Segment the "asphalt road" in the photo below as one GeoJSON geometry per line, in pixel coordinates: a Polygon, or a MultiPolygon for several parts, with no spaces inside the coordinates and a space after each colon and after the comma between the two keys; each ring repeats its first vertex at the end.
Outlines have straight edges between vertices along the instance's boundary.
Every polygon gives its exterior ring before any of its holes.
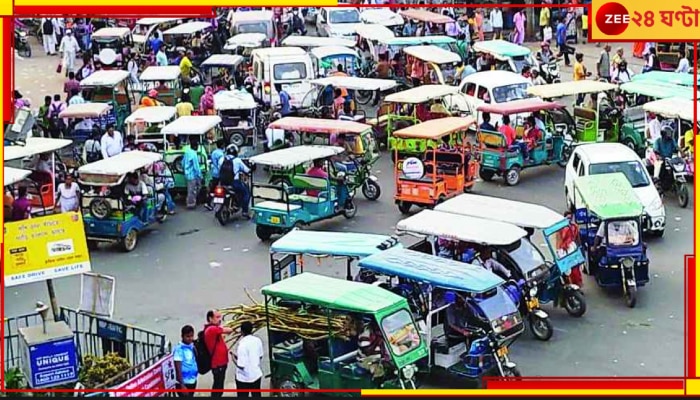
{"type": "MultiPolygon", "coordinates": [[[[115,320],[164,333],[174,342],[178,340],[181,326],[188,323],[200,329],[207,309],[248,303],[244,288],[261,300],[258,289],[269,282],[268,246],[257,239],[252,222],[236,222],[223,227],[206,210],[187,211],[180,206],[177,214],[142,237],[134,253],[125,254],[115,247],[102,246],[90,255],[94,272],[115,276],[117,283],[115,320]]],[[[684,270],[683,255],[692,251],[693,204],[682,210],[672,201],[667,201],[667,231],[664,238],[649,240],[652,282],[640,290],[636,309],[627,308],[619,294],[605,293],[587,276],[583,289],[588,303],[587,315],[579,319],[570,318],[565,311],[547,308],[555,327],[554,337],[547,343],[539,342],[526,332],[512,348],[512,357],[526,376],[681,376],[683,372],[684,334],[684,270]]],[[[358,214],[352,221],[341,217],[313,225],[312,229],[390,234],[401,215],[392,201],[393,185],[391,162],[384,156],[375,167],[384,193],[378,202],[369,202],[361,198],[357,200],[358,214]]],[[[505,187],[501,180],[477,183],[475,193],[537,203],[562,211],[564,207],[564,170],[555,165],[525,171],[518,187],[505,187]]],[[[45,56],[34,42],[34,58],[16,61],[16,87],[37,106],[45,94],[61,93],[63,78],[54,72],[58,58],[45,56]]],[[[5,296],[5,317],[32,312],[36,300],[48,300],[44,282],[7,289],[5,296]]],[[[79,300],[80,282],[77,276],[55,280],[59,304],[76,307],[79,300]]],[[[325,261],[320,267],[311,261],[306,269],[340,278],[344,277],[344,267],[325,261]]],[[[594,69],[595,58],[600,51],[590,44],[578,47],[586,53],[589,70],[594,69]]],[[[571,80],[571,68],[562,68],[563,80],[571,80]]],[[[230,367],[226,387],[233,387],[233,377],[230,367]]],[[[206,376],[200,386],[205,387],[211,382],[206,376]]],[[[626,45],[627,53],[631,55],[631,45],[626,45]]]]}

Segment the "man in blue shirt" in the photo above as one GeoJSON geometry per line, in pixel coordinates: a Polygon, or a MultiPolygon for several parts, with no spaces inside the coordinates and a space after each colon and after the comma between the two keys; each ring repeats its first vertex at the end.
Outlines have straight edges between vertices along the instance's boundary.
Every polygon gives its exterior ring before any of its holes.
{"type": "Polygon", "coordinates": [[[187,185],[187,197],[186,204],[188,209],[194,209],[197,204],[197,198],[201,188],[202,174],[201,168],[199,162],[199,144],[197,139],[193,137],[191,140],[190,146],[186,147],[182,159],[182,165],[187,185]]]}
{"type": "Polygon", "coordinates": [[[284,117],[292,114],[292,111],[290,103],[291,99],[289,94],[283,89],[281,84],[275,84],[275,88],[279,95],[280,99],[280,114],[284,117]]]}
{"type": "Polygon", "coordinates": [[[160,50],[164,43],[155,33],[153,33],[149,41],[149,45],[152,50],[153,50],[154,54],[157,54],[159,50],[160,50]]]}
{"type": "Polygon", "coordinates": [[[556,30],[556,34],[557,44],[559,48],[559,52],[558,57],[564,56],[566,66],[571,66],[569,56],[569,54],[571,51],[566,42],[567,35],[566,31],[567,31],[565,23],[563,18],[559,18],[556,30]]]}
{"type": "Polygon", "coordinates": [[[673,137],[673,128],[666,126],[662,128],[661,136],[654,143],[653,150],[658,160],[654,164],[654,180],[658,180],[663,162],[665,158],[672,158],[679,149],[677,144],[673,137]]]}
{"type": "Polygon", "coordinates": [[[486,112],[485,111],[482,115],[483,121],[481,125],[480,126],[480,130],[494,132],[496,131],[496,128],[491,124],[490,120],[491,118],[490,113],[486,112]]]}
{"type": "Polygon", "coordinates": [[[226,155],[220,159],[219,168],[220,168],[226,160],[231,160],[233,165],[233,180],[230,184],[224,181],[224,177],[220,175],[221,185],[226,186],[232,186],[238,196],[240,205],[242,209],[241,217],[248,219],[249,217],[250,190],[246,182],[241,179],[242,178],[241,174],[250,175],[251,171],[249,167],[242,161],[238,154],[238,146],[231,144],[226,147],[226,155]]]}
{"type": "MultiPolygon", "coordinates": [[[[177,389],[187,389],[192,390],[196,389],[198,370],[195,354],[194,343],[195,332],[193,327],[189,325],[185,325],[181,330],[181,342],[175,346],[173,353],[173,357],[177,380],[177,389]]],[[[180,397],[185,397],[193,395],[193,393],[178,392],[180,397]]]]}
{"type": "Polygon", "coordinates": [[[219,183],[219,178],[220,166],[222,162],[224,155],[225,142],[223,139],[219,139],[216,143],[216,149],[211,153],[210,157],[212,169],[211,172],[211,180],[209,190],[210,193],[209,204],[205,205],[206,209],[213,210],[211,203],[212,198],[211,194],[219,183]]]}

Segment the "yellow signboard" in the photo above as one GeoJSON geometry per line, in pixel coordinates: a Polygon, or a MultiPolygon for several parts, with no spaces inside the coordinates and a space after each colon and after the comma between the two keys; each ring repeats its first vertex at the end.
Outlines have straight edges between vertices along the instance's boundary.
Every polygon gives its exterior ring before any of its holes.
{"type": "Polygon", "coordinates": [[[650,41],[654,42],[667,40],[671,41],[690,42],[698,40],[698,35],[700,24],[700,5],[697,1],[677,0],[667,0],[663,1],[651,0],[593,0],[591,4],[590,35],[592,40],[601,41],[650,41]]]}
{"type": "Polygon", "coordinates": [[[5,223],[4,228],[5,241],[3,258],[4,268],[4,285],[8,287],[89,272],[91,268],[88,248],[81,213],[70,212],[45,216],[19,221],[5,223]]]}

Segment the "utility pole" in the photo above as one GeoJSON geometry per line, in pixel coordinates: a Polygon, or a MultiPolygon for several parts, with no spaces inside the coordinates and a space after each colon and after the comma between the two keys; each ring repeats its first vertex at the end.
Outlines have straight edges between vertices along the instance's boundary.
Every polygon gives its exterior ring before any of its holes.
{"type": "MultiPolygon", "coordinates": [[[[527,22],[526,25],[526,40],[535,40],[539,27],[539,14],[534,7],[525,7],[525,14],[527,22]]],[[[524,2],[526,6],[535,4],[535,0],[525,0],[524,2]]]]}

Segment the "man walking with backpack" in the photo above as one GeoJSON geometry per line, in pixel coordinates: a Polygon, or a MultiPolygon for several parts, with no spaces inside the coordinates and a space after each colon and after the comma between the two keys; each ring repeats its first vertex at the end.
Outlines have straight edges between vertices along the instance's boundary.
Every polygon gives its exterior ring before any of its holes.
{"type": "Polygon", "coordinates": [[[54,22],[52,18],[42,18],[42,38],[44,49],[47,55],[56,55],[56,40],[54,26],[54,22]]]}
{"type": "Polygon", "coordinates": [[[213,381],[212,390],[217,392],[212,392],[212,397],[222,397],[227,366],[229,361],[228,354],[228,349],[223,335],[232,333],[233,329],[221,326],[222,320],[222,316],[220,312],[216,310],[209,310],[206,315],[207,323],[204,327],[203,331],[199,332],[197,341],[195,344],[198,369],[200,374],[205,374],[211,370],[213,377],[213,381]]]}
{"type": "Polygon", "coordinates": [[[50,131],[53,138],[59,138],[63,132],[65,128],[65,121],[61,118],[59,118],[59,114],[67,107],[65,103],[61,100],[61,94],[54,94],[53,100],[49,106],[48,114],[50,131]]]}

